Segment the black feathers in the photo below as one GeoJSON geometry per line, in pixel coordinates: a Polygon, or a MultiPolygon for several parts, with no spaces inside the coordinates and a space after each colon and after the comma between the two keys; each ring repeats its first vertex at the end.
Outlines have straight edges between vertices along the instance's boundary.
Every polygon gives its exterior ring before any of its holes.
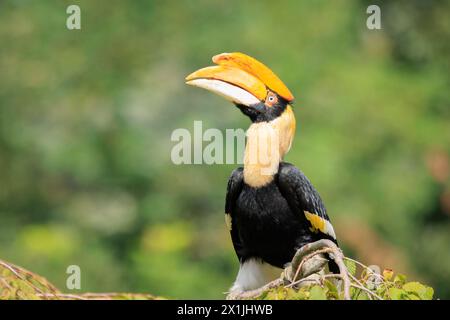
{"type": "Polygon", "coordinates": [[[236,104],[236,105],[241,111],[244,115],[248,116],[253,123],[264,122],[268,122],[273,120],[279,117],[286,109],[288,102],[277,94],[278,101],[275,105],[271,106],[267,106],[264,102],[260,102],[259,104],[248,106],[236,104]]]}
{"type": "Polygon", "coordinates": [[[233,171],[228,183],[225,210],[232,218],[231,235],[234,247],[238,257],[241,262],[251,258],[259,258],[274,266],[282,268],[290,262],[297,249],[306,244],[324,238],[336,241],[333,237],[318,230],[313,230],[313,226],[303,211],[307,211],[329,221],[324,205],[318,193],[303,173],[289,163],[280,163],[279,171],[272,182],[262,188],[254,188],[246,184],[243,177],[243,168],[239,168],[233,171]]]}
{"type": "Polygon", "coordinates": [[[240,193],[242,189],[243,183],[243,169],[241,166],[233,171],[228,181],[227,190],[225,208],[225,213],[231,214],[236,200],[240,193]]]}
{"type": "Polygon", "coordinates": [[[305,175],[293,165],[288,163],[281,163],[280,166],[278,176],[278,185],[283,195],[288,201],[293,209],[299,212],[299,215],[303,211],[318,215],[321,218],[327,221],[330,220],[326,212],[326,209],[320,196],[317,191],[305,175]]]}

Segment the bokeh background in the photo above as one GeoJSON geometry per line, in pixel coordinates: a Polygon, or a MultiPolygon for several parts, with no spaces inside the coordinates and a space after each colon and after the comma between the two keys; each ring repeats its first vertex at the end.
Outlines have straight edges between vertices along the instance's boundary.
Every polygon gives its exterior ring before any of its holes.
{"type": "Polygon", "coordinates": [[[435,287],[437,297],[450,299],[450,101],[449,86],[450,2],[444,1],[255,1],[18,1],[0,1],[0,257],[39,273],[64,290],[67,265],[80,265],[82,273],[81,291],[114,291],[147,292],[171,298],[222,298],[239,268],[223,220],[224,198],[227,179],[235,165],[174,165],[170,159],[172,130],[182,127],[193,131],[193,120],[203,120],[203,128],[247,128],[250,122],[224,100],[205,91],[185,86],[184,77],[194,70],[209,65],[211,56],[222,52],[241,51],[257,57],[275,71],[296,96],[295,111],[299,124],[293,147],[286,160],[300,167],[320,191],[346,254],[364,262],[394,269],[435,287]],[[81,31],[66,30],[66,7],[72,3],[81,6],[81,31]],[[367,5],[380,4],[382,15],[382,31],[366,29],[367,5]]]}

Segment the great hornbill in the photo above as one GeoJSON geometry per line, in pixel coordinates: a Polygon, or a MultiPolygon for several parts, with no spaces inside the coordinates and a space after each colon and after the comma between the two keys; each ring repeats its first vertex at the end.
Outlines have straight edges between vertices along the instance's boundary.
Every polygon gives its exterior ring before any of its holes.
{"type": "MultiPolygon", "coordinates": [[[[240,265],[237,277],[230,291],[234,293],[255,289],[270,281],[274,270],[279,271],[289,263],[298,249],[304,245],[325,238],[337,242],[334,230],[319,194],[305,175],[293,165],[282,161],[284,155],[289,151],[295,132],[296,123],[292,107],[293,95],[280,79],[265,65],[253,58],[241,52],[216,54],[212,60],[217,65],[199,69],[185,78],[187,84],[206,89],[220,95],[234,103],[252,122],[247,132],[247,139],[244,158],[244,166],[234,170],[228,182],[225,209],[225,218],[240,265]]],[[[330,270],[336,269],[334,262],[330,260],[329,265],[330,270]]]]}

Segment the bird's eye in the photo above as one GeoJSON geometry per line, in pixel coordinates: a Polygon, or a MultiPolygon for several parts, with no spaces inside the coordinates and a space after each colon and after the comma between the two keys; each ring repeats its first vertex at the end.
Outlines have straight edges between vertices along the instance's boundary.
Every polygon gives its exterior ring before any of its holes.
{"type": "Polygon", "coordinates": [[[267,97],[266,100],[266,105],[268,105],[270,107],[276,104],[277,103],[277,99],[276,95],[270,92],[267,97]]]}

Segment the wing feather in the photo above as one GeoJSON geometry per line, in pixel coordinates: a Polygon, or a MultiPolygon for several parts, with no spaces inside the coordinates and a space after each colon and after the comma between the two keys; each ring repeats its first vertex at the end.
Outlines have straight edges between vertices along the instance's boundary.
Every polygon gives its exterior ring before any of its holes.
{"type": "Polygon", "coordinates": [[[327,214],[326,209],[320,196],[317,191],[305,175],[301,171],[291,164],[282,162],[280,166],[278,177],[278,183],[280,190],[287,200],[292,208],[300,214],[304,215],[305,219],[309,222],[311,231],[317,233],[319,232],[330,237],[336,242],[336,235],[333,227],[327,214]]]}
{"type": "Polygon", "coordinates": [[[225,220],[231,236],[234,248],[239,259],[241,259],[245,254],[244,249],[239,236],[239,232],[236,224],[233,220],[234,207],[243,187],[243,168],[241,167],[234,170],[231,175],[228,182],[226,197],[225,206],[225,220]]]}

